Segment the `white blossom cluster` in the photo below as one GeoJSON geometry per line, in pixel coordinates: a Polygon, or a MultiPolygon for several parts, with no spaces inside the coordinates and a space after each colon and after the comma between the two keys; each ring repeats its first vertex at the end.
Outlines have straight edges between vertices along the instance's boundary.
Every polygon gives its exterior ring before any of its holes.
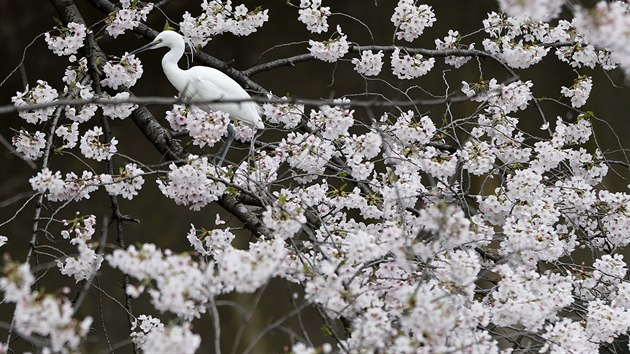
{"type": "Polygon", "coordinates": [[[507,17],[493,12],[489,14],[487,19],[483,21],[485,31],[489,36],[489,38],[483,39],[482,43],[486,51],[496,55],[507,63],[506,64],[514,68],[527,68],[541,61],[544,56],[549,52],[550,48],[542,44],[549,41],[546,37],[550,26],[540,21],[535,21],[531,20],[526,17],[507,17]]]}
{"type": "Polygon", "coordinates": [[[498,0],[498,2],[504,12],[511,16],[518,17],[527,17],[536,21],[548,21],[558,17],[566,0],[530,0],[526,1],[514,0],[498,0]]]}
{"type": "Polygon", "coordinates": [[[401,58],[401,52],[399,48],[396,48],[393,52],[391,58],[391,64],[392,72],[400,79],[412,79],[426,75],[433,67],[436,59],[432,58],[425,59],[421,54],[409,55],[411,54],[403,54],[401,58]]]}
{"type": "Polygon", "coordinates": [[[576,108],[582,107],[586,102],[591,93],[592,87],[592,77],[578,77],[575,81],[571,87],[561,87],[561,91],[562,95],[566,97],[571,99],[571,105],[576,108]]]}
{"type": "MultiPolygon", "coordinates": [[[[66,68],[64,75],[62,79],[65,85],[63,95],[69,98],[87,100],[95,98],[95,94],[92,87],[92,82],[88,77],[87,58],[82,58],[76,61],[76,65],[71,65],[66,68]]],[[[66,117],[71,120],[78,123],[88,122],[95,114],[98,108],[97,104],[86,104],[78,106],[66,106],[64,112],[66,117]]],[[[57,135],[61,136],[59,132],[57,135]]]]}
{"type": "Polygon", "coordinates": [[[39,131],[32,133],[24,130],[20,130],[12,139],[12,143],[18,153],[19,153],[24,157],[29,160],[35,160],[43,156],[46,143],[45,134],[39,131]]]}
{"type": "Polygon", "coordinates": [[[118,63],[114,64],[108,61],[103,67],[103,71],[106,77],[100,81],[102,85],[117,89],[121,86],[124,87],[132,87],[143,74],[143,68],[140,60],[133,55],[126,53],[125,54],[118,63]]]}
{"type": "Polygon", "coordinates": [[[322,0],[300,0],[300,7],[298,20],[305,24],[307,26],[307,30],[313,33],[320,33],[328,31],[328,18],[331,14],[330,7],[322,7],[322,0]]]}
{"type": "MultiPolygon", "coordinates": [[[[283,103],[275,104],[266,103],[262,105],[262,111],[266,118],[266,121],[273,124],[282,124],[283,127],[287,129],[293,129],[299,125],[304,115],[304,105],[283,103]]],[[[281,99],[286,99],[286,97],[282,97],[281,99]]]]}
{"type": "Polygon", "coordinates": [[[432,27],[436,19],[432,7],[424,4],[416,5],[416,1],[412,0],[399,0],[395,9],[395,11],[391,18],[392,23],[396,26],[396,36],[398,40],[403,39],[410,42],[419,37],[427,27],[432,27]]]}
{"type": "Polygon", "coordinates": [[[347,40],[347,36],[343,33],[341,27],[337,25],[337,31],[333,38],[322,42],[311,40],[309,40],[309,52],[317,59],[323,61],[332,63],[337,61],[348,53],[349,49],[349,44],[347,40]]]}
{"type": "Polygon", "coordinates": [[[113,155],[117,152],[116,146],[118,142],[116,138],[112,138],[109,142],[101,142],[101,137],[103,134],[103,129],[97,126],[89,130],[81,137],[80,148],[81,152],[85,157],[93,159],[97,161],[110,160],[113,155]]]}
{"type": "Polygon", "coordinates": [[[363,75],[368,76],[374,76],[378,75],[381,71],[383,64],[383,57],[384,55],[382,51],[375,54],[370,50],[366,50],[361,52],[361,58],[353,58],[352,62],[355,66],[355,71],[363,75]]]}
{"type": "Polygon", "coordinates": [[[171,199],[178,205],[187,205],[193,210],[198,210],[210,203],[219,199],[224,192],[226,188],[225,184],[217,181],[221,177],[219,171],[209,162],[207,157],[199,157],[195,155],[189,155],[186,165],[178,166],[174,163],[169,164],[169,171],[165,180],[157,180],[160,191],[167,197],[171,199]]]}
{"type": "Polygon", "coordinates": [[[140,346],[143,351],[147,353],[170,352],[175,352],[185,354],[194,354],[201,344],[201,338],[199,335],[192,333],[189,323],[184,325],[171,325],[165,328],[155,329],[155,328],[146,333],[140,346]]]}
{"type": "Polygon", "coordinates": [[[284,239],[286,239],[295,235],[307,221],[299,199],[292,195],[290,191],[283,190],[276,194],[277,201],[272,206],[268,206],[266,210],[262,214],[265,225],[274,231],[275,236],[284,239]]]}
{"type": "Polygon", "coordinates": [[[506,114],[523,110],[526,108],[533,97],[531,91],[533,84],[531,81],[524,82],[520,81],[516,81],[507,85],[499,84],[495,78],[487,82],[476,83],[472,85],[466,81],[462,81],[462,87],[461,91],[474,100],[480,102],[487,101],[489,105],[486,109],[487,112],[493,114],[498,113],[502,113],[506,114]]]}
{"type": "MultiPolygon", "coordinates": [[[[23,107],[32,104],[43,104],[55,101],[59,97],[57,90],[48,85],[47,81],[39,80],[37,82],[37,86],[30,90],[27,85],[24,92],[17,92],[15,96],[12,97],[12,101],[16,107],[23,107]]],[[[36,124],[47,121],[55,111],[55,106],[34,110],[22,110],[18,112],[19,116],[27,122],[32,124],[36,124]]]]}
{"type": "Polygon", "coordinates": [[[104,185],[105,189],[110,195],[115,196],[121,195],[124,198],[130,200],[137,196],[144,183],[144,178],[142,177],[143,171],[134,163],[128,163],[122,168],[120,170],[118,175],[111,175],[105,174],[101,176],[101,181],[104,185]]]}
{"type": "MultiPolygon", "coordinates": [[[[340,105],[332,106],[325,105],[320,107],[320,110],[311,110],[308,125],[311,129],[321,132],[322,137],[328,140],[334,140],[339,137],[347,135],[350,127],[354,125],[354,121],[353,117],[354,111],[340,105]]],[[[336,103],[350,102],[346,99],[335,100],[336,103]]]]}
{"type": "MultiPolygon", "coordinates": [[[[468,47],[459,48],[462,46],[459,42],[459,31],[449,30],[447,36],[443,40],[435,39],[436,49],[441,50],[447,50],[466,49],[470,50],[474,49],[474,44],[470,44],[468,47]]],[[[471,57],[461,56],[448,56],[444,59],[446,63],[455,67],[456,68],[460,67],[466,63],[471,60],[471,57]]]]}
{"type": "Polygon", "coordinates": [[[131,200],[138,195],[138,191],[142,188],[144,181],[142,176],[144,172],[133,163],[129,163],[119,170],[119,174],[110,175],[108,174],[95,174],[90,171],[83,171],[80,176],[72,172],[66,173],[64,179],[60,171],[53,172],[48,168],[44,168],[29,180],[31,187],[35,192],[42,193],[46,196],[49,201],[63,201],[89,199],[91,194],[103,186],[108,193],[113,196],[121,195],[123,198],[131,200]]]}
{"type": "Polygon", "coordinates": [[[218,111],[207,112],[195,106],[187,107],[183,105],[174,105],[173,109],[166,112],[166,119],[174,131],[181,132],[186,132],[193,140],[193,144],[201,147],[208,146],[212,146],[217,142],[226,134],[229,121],[229,114],[224,112],[218,111]]]}
{"type": "MultiPolygon", "coordinates": [[[[197,318],[206,312],[206,304],[215,296],[222,293],[239,292],[250,293],[264,285],[270,278],[275,276],[283,269],[281,265],[288,255],[282,240],[256,242],[251,244],[248,250],[240,250],[233,247],[230,241],[235,237],[226,229],[224,235],[230,235],[223,243],[213,239],[206,243],[209,253],[213,255],[213,261],[194,260],[189,254],[177,255],[168,250],[162,251],[153,244],[144,244],[140,249],[130,245],[126,250],[120,249],[105,257],[109,264],[145,284],[150,280],[150,286],[129,287],[126,291],[136,297],[145,292],[150,296],[153,306],[161,312],[170,312],[185,320],[197,318]]],[[[148,332],[163,329],[160,325],[151,320],[148,324],[150,331],[143,327],[144,334],[135,340],[149,342],[148,332]]],[[[188,239],[193,239],[195,244],[202,244],[196,233],[194,225],[188,239]]],[[[221,236],[214,232],[212,235],[201,235],[207,237],[221,236]]]]}
{"type": "Polygon", "coordinates": [[[69,243],[76,246],[78,250],[78,256],[72,257],[67,257],[62,261],[57,259],[57,265],[60,270],[61,274],[74,277],[76,282],[83,280],[89,280],[100,268],[103,258],[102,254],[97,254],[92,247],[88,244],[95,232],[96,217],[93,214],[88,217],[78,216],[71,220],[63,220],[64,225],[69,227],[69,229],[63,230],[61,234],[64,239],[70,239],[69,243]]]}
{"type": "Polygon", "coordinates": [[[628,13],[630,10],[630,4],[623,1],[598,1],[593,9],[583,9],[579,8],[575,15],[573,24],[578,31],[593,45],[597,47],[611,52],[611,56],[610,60],[618,64],[625,71],[626,75],[630,75],[630,35],[628,35],[630,28],[630,17],[628,13]]]}
{"type": "Polygon", "coordinates": [[[129,30],[136,28],[140,23],[140,21],[146,21],[148,15],[153,8],[153,3],[142,3],[138,1],[130,0],[120,0],[121,9],[118,9],[113,12],[108,19],[106,30],[111,37],[115,38],[129,30]]]}
{"type": "Polygon", "coordinates": [[[82,47],[87,34],[85,25],[83,24],[73,22],[69,22],[66,28],[59,28],[60,36],[51,36],[50,32],[46,32],[44,36],[49,49],[58,56],[71,55],[76,54],[78,50],[82,47]]]}
{"type": "Polygon", "coordinates": [[[291,132],[281,143],[278,150],[289,156],[286,159],[289,165],[294,169],[299,170],[307,174],[296,178],[297,181],[306,182],[315,178],[319,174],[323,172],[327,163],[335,153],[334,145],[329,141],[322,139],[314,135],[291,132]]]}
{"type": "Polygon", "coordinates": [[[109,117],[113,119],[124,119],[131,115],[131,113],[138,108],[138,104],[128,103],[117,103],[116,101],[126,100],[130,97],[130,93],[125,91],[126,92],[120,92],[113,96],[110,96],[107,94],[102,95],[106,98],[110,98],[112,102],[111,104],[101,104],[100,106],[102,109],[104,115],[109,117]]]}
{"type": "Polygon", "coordinates": [[[51,352],[73,352],[77,351],[81,343],[88,334],[93,318],[88,316],[81,321],[74,318],[75,313],[71,301],[63,296],[58,297],[53,294],[47,294],[41,293],[37,290],[31,291],[31,287],[35,282],[35,278],[31,271],[30,267],[27,263],[19,264],[9,260],[3,267],[0,279],[0,289],[4,294],[4,302],[15,303],[15,310],[13,319],[14,329],[19,335],[28,336],[35,335],[49,340],[44,351],[51,352]]]}
{"type": "Polygon", "coordinates": [[[204,47],[214,36],[228,32],[238,36],[247,36],[257,31],[263,24],[269,20],[268,11],[258,8],[250,11],[243,3],[234,7],[231,0],[203,0],[201,7],[203,11],[201,15],[196,17],[192,16],[189,12],[185,12],[183,16],[183,20],[179,23],[181,32],[188,41],[195,47],[204,47]]]}

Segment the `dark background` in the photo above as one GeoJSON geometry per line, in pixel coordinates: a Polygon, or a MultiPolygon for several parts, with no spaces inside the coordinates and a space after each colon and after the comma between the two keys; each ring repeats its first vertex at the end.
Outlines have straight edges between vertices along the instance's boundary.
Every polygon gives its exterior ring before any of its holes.
{"type": "MultiPolygon", "coordinates": [[[[14,1],[2,0],[0,4],[0,79],[6,78],[13,69],[18,68],[0,87],[0,105],[8,105],[16,91],[23,91],[26,83],[33,86],[39,78],[61,91],[61,78],[68,61],[49,52],[41,34],[55,26],[55,10],[46,0],[14,1]],[[25,53],[25,59],[19,67],[24,49],[38,36],[25,53]]],[[[478,65],[474,60],[458,70],[444,66],[440,58],[432,73],[418,80],[403,82],[391,79],[388,54],[378,80],[367,81],[354,72],[349,60],[357,54],[350,53],[338,65],[312,61],[255,75],[252,79],[275,94],[306,98],[328,98],[377,90],[395,99],[397,94],[379,79],[385,79],[402,89],[415,85],[435,94],[444,94],[443,69],[451,70],[444,74],[453,90],[459,89],[461,80],[473,82],[479,79],[478,65]]],[[[219,35],[202,50],[241,70],[266,61],[307,52],[308,39],[323,40],[331,34],[311,35],[297,19],[297,9],[286,5],[284,0],[263,1],[244,1],[250,9],[258,5],[269,9],[269,21],[257,32],[247,37],[237,37],[230,34],[219,35]],[[279,47],[265,53],[271,47],[289,43],[293,45],[279,47]]],[[[148,177],[139,197],[132,201],[120,200],[122,212],[140,220],[140,224],[125,225],[125,236],[129,244],[155,243],[161,247],[181,251],[190,249],[185,237],[192,223],[200,227],[213,227],[216,213],[221,213],[231,227],[241,226],[213,204],[196,213],[184,207],[178,207],[160,193],[153,178],[148,177]]],[[[630,146],[628,127],[629,89],[625,88],[623,75],[617,70],[606,75],[602,70],[579,69],[580,73],[594,76],[594,91],[583,110],[592,110],[601,121],[596,126],[599,142],[605,151],[630,146]]],[[[375,44],[388,45],[393,43],[393,26],[390,20],[396,1],[323,1],[335,13],[344,13],[360,20],[371,29],[374,40],[362,24],[348,17],[333,14],[329,21],[331,31],[340,23],[351,41],[364,45],[375,44]]],[[[437,23],[413,43],[398,44],[434,49],[434,39],[444,37],[451,28],[465,34],[479,29],[488,11],[498,11],[495,0],[470,1],[426,1],[435,8],[437,23]]],[[[0,145],[0,223],[14,216],[31,192],[28,179],[38,172],[0,145]]],[[[121,308],[98,291],[92,291],[80,315],[95,315],[94,328],[100,341],[88,343],[90,353],[108,347],[102,336],[104,323],[111,344],[127,339],[128,331],[125,315],[121,308]]],[[[266,289],[246,328],[245,343],[273,320],[292,309],[291,294],[300,289],[274,280],[266,289]]],[[[535,97],[560,98],[560,86],[570,86],[576,75],[568,65],[559,62],[551,52],[542,63],[519,73],[523,80],[533,80],[535,97]]],[[[130,119],[112,123],[113,133],[119,139],[118,151],[149,164],[164,161],[130,119]]],[[[140,54],[146,72],[132,91],[139,96],[174,96],[176,92],[163,75],[159,60],[166,50],[157,50],[140,54]]],[[[9,243],[0,250],[21,262],[26,255],[35,205],[31,203],[18,213],[16,219],[0,228],[0,235],[9,236],[9,243]]],[[[159,10],[152,10],[147,24],[160,31],[168,18],[177,24],[186,10],[197,16],[201,12],[200,2],[173,0],[159,10]]],[[[101,226],[102,217],[111,213],[109,201],[104,191],[100,189],[92,198],[60,212],[58,218],[72,217],[75,210],[96,215],[101,226]]],[[[114,39],[102,33],[99,43],[106,54],[119,56],[148,42],[131,32],[114,39]]],[[[232,348],[232,336],[243,322],[234,309],[221,307],[223,342],[224,351],[232,348]]],[[[264,337],[256,348],[256,352],[283,352],[291,341],[286,332],[274,330],[264,337]]],[[[104,266],[99,286],[122,301],[121,276],[104,266]]],[[[0,115],[0,134],[9,141],[13,135],[13,129],[34,129],[15,114],[0,115]]],[[[93,8],[86,0],[76,2],[87,24],[99,31],[106,15],[93,8]]],[[[195,321],[193,331],[204,337],[199,353],[212,353],[212,327],[208,316],[202,321],[195,321]]],[[[310,330],[314,342],[333,341],[320,333],[321,318],[309,308],[303,315],[303,321],[310,330]]],[[[66,172],[84,170],[83,162],[71,158],[51,156],[51,169],[66,172]]],[[[616,168],[617,175],[612,171],[605,187],[615,190],[627,190],[626,169],[616,168]]],[[[54,267],[47,276],[46,290],[54,292],[63,285],[74,286],[72,280],[54,276],[57,271],[54,267]]],[[[520,115],[523,129],[536,131],[541,122],[531,107],[520,115]]],[[[542,102],[548,118],[555,123],[555,116],[574,117],[566,108],[542,102]]],[[[491,64],[483,61],[484,78],[505,78],[506,74],[491,64]]],[[[234,295],[222,299],[235,301],[249,310],[254,303],[254,295],[234,295]]],[[[135,314],[152,313],[145,297],[135,302],[135,314]]],[[[453,107],[455,115],[470,114],[476,105],[467,103],[453,107]]],[[[426,112],[439,124],[444,107],[426,107],[426,112]]],[[[0,304],[0,321],[10,322],[10,306],[0,304]]],[[[168,107],[151,105],[150,109],[163,124],[163,116],[168,107]]],[[[53,223],[50,230],[57,238],[46,242],[61,246],[57,224],[53,223]]],[[[284,132],[268,132],[262,139],[278,140],[284,132]]],[[[115,235],[111,226],[108,243],[115,248],[115,235]]],[[[238,241],[244,248],[249,238],[243,233],[238,241]]],[[[412,95],[429,97],[419,89],[411,89],[412,95]]],[[[91,164],[97,172],[104,172],[105,165],[91,164]]],[[[294,318],[285,325],[299,331],[294,318]]],[[[6,332],[0,329],[0,342],[5,340],[6,332]]],[[[39,261],[45,264],[52,259],[42,257],[39,261]]],[[[482,49],[479,37],[475,37],[478,49],[482,49]]],[[[129,346],[117,352],[130,352],[129,346]]],[[[124,161],[116,158],[117,167],[124,161]]],[[[159,316],[166,322],[169,316],[159,316]]]]}

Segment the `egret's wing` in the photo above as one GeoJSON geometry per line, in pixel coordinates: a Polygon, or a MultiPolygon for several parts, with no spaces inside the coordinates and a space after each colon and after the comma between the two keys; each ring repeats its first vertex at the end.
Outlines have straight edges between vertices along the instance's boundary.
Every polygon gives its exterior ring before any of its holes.
{"type": "MultiPolygon", "coordinates": [[[[218,86],[214,84],[211,80],[205,80],[197,78],[192,78],[188,83],[184,90],[184,96],[191,100],[196,101],[204,101],[217,100],[223,98],[220,93],[222,93],[218,86]]],[[[217,108],[212,108],[217,104],[211,103],[207,103],[203,104],[195,104],[200,108],[206,111],[211,110],[221,110],[217,108]]]]}
{"type": "MultiPolygon", "coordinates": [[[[223,99],[232,100],[246,100],[251,98],[244,89],[233,80],[217,70],[219,74],[208,77],[197,77],[190,80],[185,90],[185,96],[192,100],[219,100],[223,99]]],[[[207,111],[210,110],[222,111],[228,113],[232,119],[239,120],[260,129],[264,127],[259,112],[259,106],[253,102],[241,102],[239,103],[218,103],[198,104],[197,106],[207,111]]]]}

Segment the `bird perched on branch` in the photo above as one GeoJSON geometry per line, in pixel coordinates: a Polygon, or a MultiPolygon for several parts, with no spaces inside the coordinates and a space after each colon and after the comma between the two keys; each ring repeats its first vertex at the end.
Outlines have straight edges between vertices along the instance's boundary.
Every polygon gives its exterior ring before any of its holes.
{"type": "MultiPolygon", "coordinates": [[[[182,96],[194,101],[231,100],[248,100],[252,97],[234,80],[219,70],[204,66],[195,66],[185,71],[178,66],[179,59],[183,56],[185,48],[184,38],[179,34],[170,30],[165,30],[157,35],[155,39],[150,43],[131,52],[133,55],[149,49],[166,47],[170,49],[164,56],[161,62],[166,77],[182,96]]],[[[246,102],[219,103],[195,104],[200,108],[206,111],[214,110],[228,113],[231,119],[240,121],[257,129],[265,129],[259,113],[259,106],[253,101],[246,102]]],[[[220,158],[219,162],[220,166],[235,136],[233,128],[228,124],[228,138],[219,152],[220,158]]]]}

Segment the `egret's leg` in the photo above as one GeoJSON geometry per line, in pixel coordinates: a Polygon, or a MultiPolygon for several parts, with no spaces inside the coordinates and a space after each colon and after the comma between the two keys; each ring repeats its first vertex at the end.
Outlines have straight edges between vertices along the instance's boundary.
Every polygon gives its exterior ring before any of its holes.
{"type": "Polygon", "coordinates": [[[219,156],[219,160],[217,164],[218,167],[221,167],[225,157],[235,137],[235,131],[231,123],[228,123],[227,131],[228,133],[227,137],[225,142],[221,148],[218,153],[219,156]]]}

